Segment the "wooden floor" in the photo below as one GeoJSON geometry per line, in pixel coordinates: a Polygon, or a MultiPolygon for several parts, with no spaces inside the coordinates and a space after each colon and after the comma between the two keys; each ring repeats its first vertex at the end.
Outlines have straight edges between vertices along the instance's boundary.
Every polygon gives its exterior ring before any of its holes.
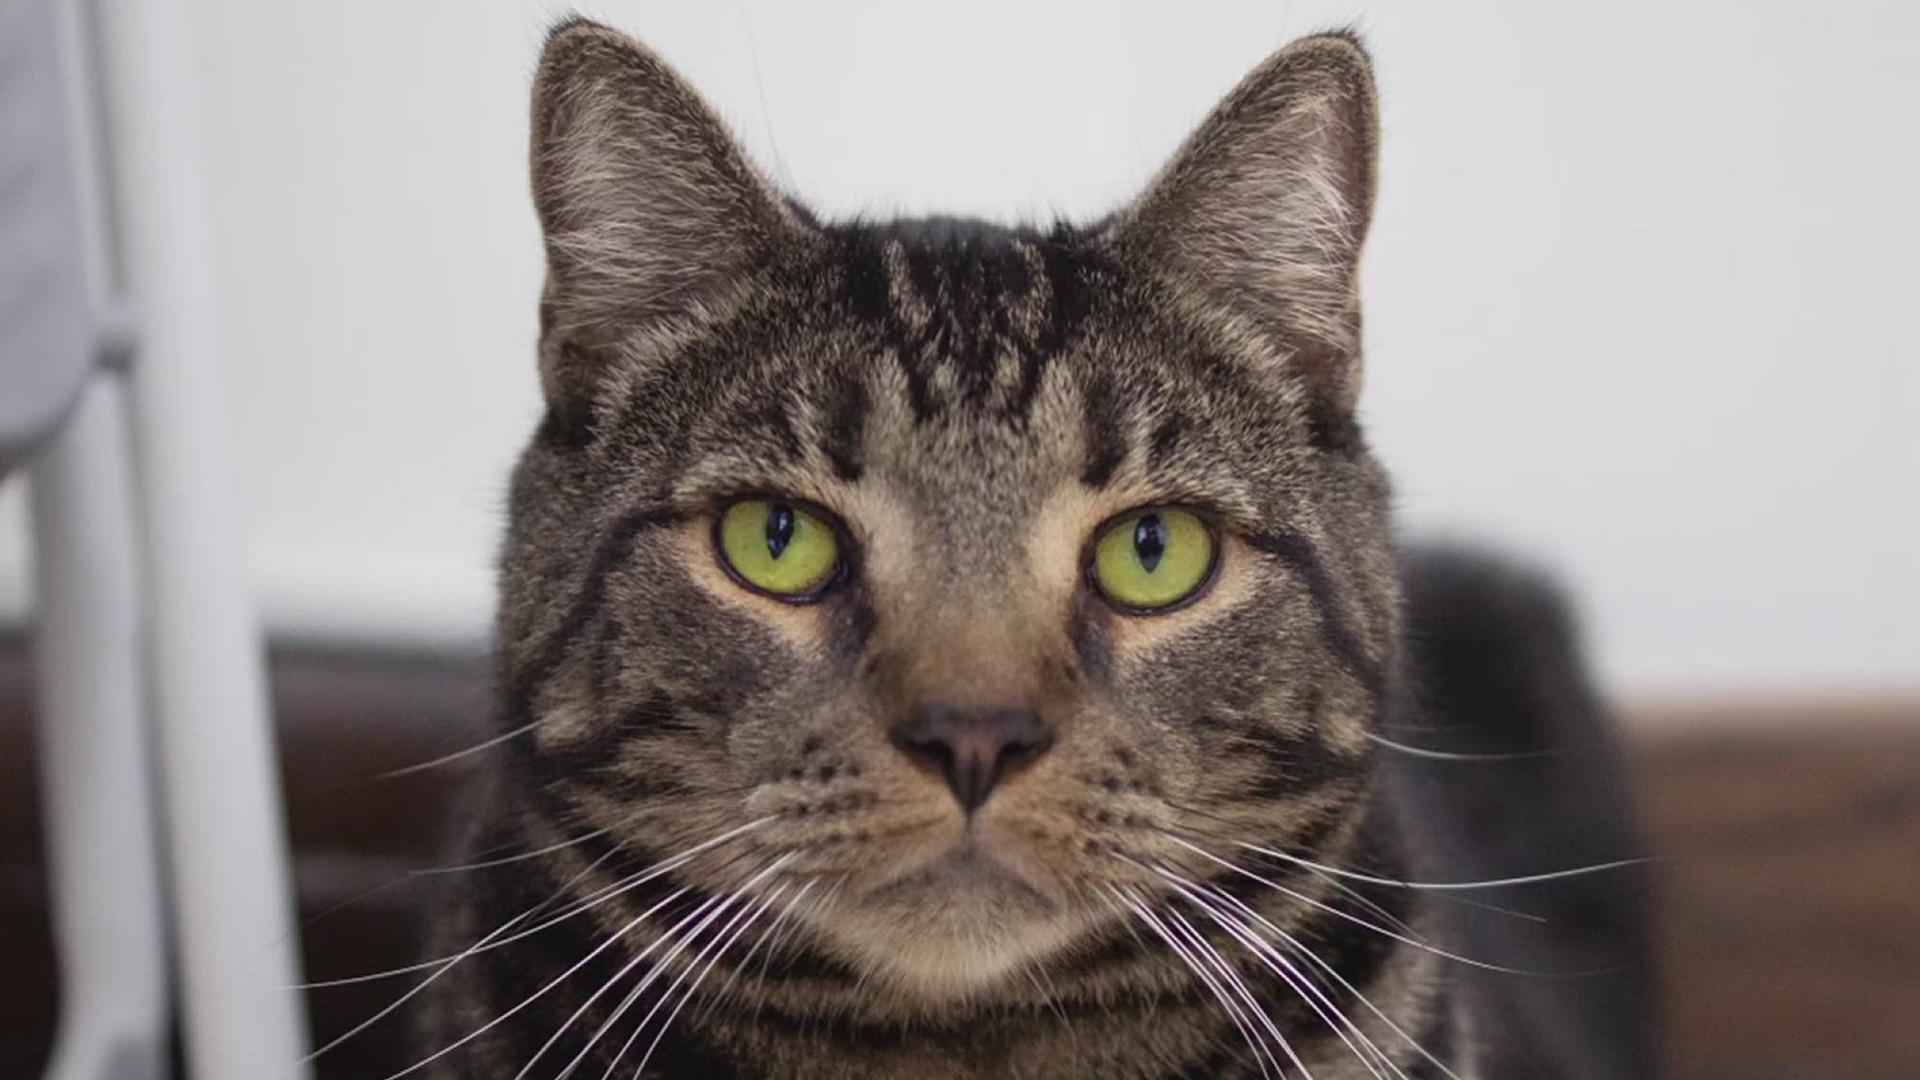
{"type": "MultiPolygon", "coordinates": [[[[1913,1080],[1920,1077],[1920,700],[1898,703],[1633,710],[1626,722],[1644,823],[1658,862],[1660,934],[1672,1075],[1677,1080],[1913,1080]]],[[[424,879],[407,873],[432,864],[459,777],[457,766],[379,782],[370,777],[468,744],[488,713],[484,668],[469,657],[400,653],[371,654],[307,650],[277,652],[273,673],[310,977],[326,979],[411,961],[424,879]]],[[[17,640],[0,639],[0,948],[0,1074],[32,1078],[41,1068],[57,1001],[39,865],[27,672],[17,640]]],[[[403,1025],[383,1023],[321,1059],[321,1080],[384,1076],[400,1060],[403,1025]]],[[[398,993],[398,983],[313,994],[314,1029],[321,1039],[347,1029],[398,993]]]]}
{"type": "Polygon", "coordinates": [[[1645,824],[1662,859],[1659,919],[1673,1075],[1684,1080],[1913,1080],[1920,1077],[1920,703],[1866,705],[1672,711],[1636,717],[1634,746],[1645,824]]]}

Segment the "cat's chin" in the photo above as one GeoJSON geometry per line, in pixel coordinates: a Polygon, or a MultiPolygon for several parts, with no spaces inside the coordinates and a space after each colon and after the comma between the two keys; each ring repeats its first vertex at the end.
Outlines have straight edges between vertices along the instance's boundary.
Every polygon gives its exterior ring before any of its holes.
{"type": "Polygon", "coordinates": [[[934,1004],[990,995],[995,988],[1021,979],[1022,967],[1069,944],[1082,930],[1081,919],[1005,863],[967,847],[961,847],[876,887],[837,913],[830,931],[880,985],[934,1004]]]}
{"type": "Polygon", "coordinates": [[[984,927],[925,929],[917,933],[903,929],[889,934],[868,929],[853,950],[859,954],[870,984],[882,993],[897,994],[933,1007],[993,997],[1001,988],[1023,989],[1029,985],[1021,973],[1039,957],[1055,952],[1073,938],[1074,932],[1057,924],[1030,922],[989,928],[984,927]]]}

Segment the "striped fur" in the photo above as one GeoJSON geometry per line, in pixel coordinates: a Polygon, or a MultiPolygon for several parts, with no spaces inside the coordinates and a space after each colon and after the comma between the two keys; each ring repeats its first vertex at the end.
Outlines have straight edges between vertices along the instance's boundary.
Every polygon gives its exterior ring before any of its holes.
{"type": "Polygon", "coordinates": [[[1363,1037],[1408,1076],[1444,1075],[1413,1046],[1459,1050],[1438,958],[1376,929],[1418,936],[1431,920],[1405,889],[1354,887],[1249,850],[1242,842],[1390,876],[1403,864],[1369,738],[1397,669],[1399,595],[1389,541],[1388,486],[1352,418],[1360,368],[1355,269],[1373,197],[1374,105],[1366,55],[1348,35],[1310,37],[1278,53],[1229,96],[1140,200],[1106,222],[1014,230],[961,221],[822,223],[774,191],[681,80],[637,42],[578,20],[551,35],[534,92],[534,187],[550,258],[539,355],[548,414],[513,477],[497,630],[502,732],[511,732],[470,838],[473,849],[544,852],[473,873],[440,933],[446,954],[587,903],[590,909],[457,964],[433,985],[424,1050],[446,1078],[616,1073],[738,1078],[1239,1077],[1298,1070],[1265,1025],[1320,1079],[1393,1074],[1355,1050],[1363,1037]],[[1200,602],[1153,618],[1116,613],[1086,587],[1083,556],[1092,528],[1113,514],[1150,503],[1201,507],[1220,525],[1219,575],[1200,602]],[[717,506],[754,491],[799,496],[834,513],[849,529],[849,579],[820,603],[788,605],[741,590],[716,565],[709,535],[717,506]],[[888,743],[893,718],[926,699],[1032,705],[1054,744],[967,820],[950,793],[888,743]],[[1310,992],[1248,948],[1175,882],[1269,939],[1297,941],[1310,992]],[[757,821],[736,837],[635,885],[635,871],[757,821]],[[1222,968],[1183,964],[1160,930],[1190,950],[1218,949],[1222,968]]]}

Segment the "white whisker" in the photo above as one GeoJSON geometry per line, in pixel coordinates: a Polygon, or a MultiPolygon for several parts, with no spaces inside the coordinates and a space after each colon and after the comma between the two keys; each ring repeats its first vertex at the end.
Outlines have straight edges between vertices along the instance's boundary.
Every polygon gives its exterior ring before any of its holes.
{"type": "Polygon", "coordinates": [[[527,1007],[559,985],[617,942],[647,917],[674,898],[678,892],[663,900],[634,919],[593,949],[583,958],[512,1007],[471,1032],[412,1065],[389,1075],[385,1080],[393,1080],[413,1073],[457,1048],[477,1038],[527,1007]]]}
{"type": "Polygon", "coordinates": [[[794,914],[797,907],[817,882],[817,878],[806,881],[791,900],[785,901],[773,922],[763,929],[717,991],[711,996],[706,1011],[695,1017],[693,1022],[697,1023],[723,1002],[743,971],[751,964],[756,954],[768,945],[769,940],[794,914]]]}
{"type": "MultiPolygon", "coordinates": [[[[803,917],[799,913],[799,903],[797,898],[793,905],[795,917],[788,922],[786,929],[780,932],[762,955],[761,966],[757,976],[760,985],[764,988],[773,956],[780,950],[786,947],[788,941],[799,932],[803,917]]],[[[843,876],[820,895],[813,906],[815,916],[825,911],[837,897],[846,884],[847,877],[843,876]]],[[[757,1023],[765,998],[755,1001],[753,1017],[757,1023]]]]}
{"type": "Polygon", "coordinates": [[[588,842],[606,834],[609,830],[602,828],[577,837],[521,853],[462,864],[431,867],[408,871],[410,877],[434,876],[467,872],[500,866],[528,860],[588,842]]]}
{"type": "MultiPolygon", "coordinates": [[[[612,899],[684,866],[700,855],[772,820],[774,816],[768,815],[655,863],[647,869],[591,892],[561,913],[508,937],[492,940],[494,936],[511,925],[535,915],[555,898],[588,875],[616,851],[609,851],[572,878],[547,900],[528,909],[470,948],[452,956],[444,956],[377,972],[300,984],[296,989],[318,989],[376,981],[411,973],[450,966],[470,956],[504,947],[589,911],[612,899]]],[[[419,991],[417,986],[407,997],[419,991]]]]}
{"type": "MultiPolygon", "coordinates": [[[[653,941],[631,957],[591,995],[583,1001],[534,1053],[513,1079],[522,1080],[534,1066],[596,1002],[641,964],[657,948],[674,940],[681,930],[697,919],[701,923],[691,931],[696,933],[709,921],[725,911],[738,894],[708,896],[653,941]]],[[[616,1012],[600,1025],[577,1054],[556,1076],[563,1078],[570,1075],[630,1004],[662,969],[656,965],[623,1000],[616,1012]]],[[[674,899],[690,890],[681,888],[668,900],[674,899]]]]}
{"type": "Polygon", "coordinates": [[[1243,902],[1218,887],[1209,887],[1210,892],[1241,910],[1348,991],[1391,1030],[1429,1062],[1433,1064],[1452,1080],[1462,1080],[1446,1064],[1430,1052],[1379,1008],[1330,964],[1321,958],[1296,937],[1275,925],[1243,902]]]}
{"type": "Polygon", "coordinates": [[[1214,995],[1251,1049],[1263,1077],[1270,1075],[1270,1063],[1272,1072],[1279,1072],[1278,1063],[1247,1021],[1240,1007],[1208,970],[1175,935],[1172,930],[1129,894],[1109,886],[1116,898],[1139,918],[1214,995]]]}
{"type": "MultiPolygon", "coordinates": [[[[396,1009],[444,975],[464,959],[505,942],[492,940],[524,918],[530,917],[551,901],[551,897],[510,920],[444,964],[386,1008],[309,1055],[309,1061],[356,1034],[396,1009]]],[[[387,1079],[391,1080],[415,1071],[474,1038],[543,995],[619,938],[615,935],[562,975],[501,1016],[494,1019],[483,1027],[387,1079]]],[[[631,888],[666,873],[698,855],[764,824],[771,817],[763,817],[706,841],[657,864],[624,887],[631,888]]],[[[579,912],[573,912],[515,936],[523,937],[579,912]]],[[[593,864],[562,886],[560,892],[586,876],[600,860],[593,864]]],[[[657,905],[639,918],[657,909],[657,905]]],[[[639,923],[637,918],[628,928],[639,923]]]]}
{"type": "Polygon", "coordinates": [[[1540,973],[1505,967],[1463,956],[1420,941],[1341,910],[1328,904],[1212,854],[1177,837],[1169,838],[1225,868],[1336,917],[1400,942],[1456,962],[1481,969],[1516,975],[1539,975],[1540,973]]]}
{"type": "MultiPolygon", "coordinates": [[[[1077,1048],[1079,1031],[1071,1023],[1057,1000],[1057,992],[1050,979],[1045,979],[1043,970],[1036,964],[1030,961],[1022,961],[1018,968],[1034,988],[1042,1004],[1049,1009],[1061,1023],[1063,1029],[1077,1048]]],[[[1078,1053],[1076,1048],[1075,1053],[1076,1058],[1078,1053]]]]}
{"type": "MultiPolygon", "coordinates": [[[[450,956],[440,956],[385,970],[299,984],[298,989],[320,989],[380,981],[411,973],[446,968],[461,960],[509,945],[539,933],[592,908],[626,888],[635,887],[684,865],[685,859],[656,865],[635,878],[623,879],[589,896],[586,900],[546,920],[497,940],[491,934],[470,947],[450,956]]],[[[547,900],[526,909],[498,929],[503,931],[512,925],[533,918],[556,898],[590,874],[611,852],[565,883],[547,900]]]]}
{"type": "Polygon", "coordinates": [[[1398,1069],[1364,1033],[1290,963],[1257,938],[1250,927],[1219,908],[1198,891],[1202,887],[1162,867],[1144,867],[1130,859],[1124,860],[1143,869],[1150,869],[1164,878],[1190,902],[1204,913],[1278,976],[1324,1021],[1378,1080],[1386,1080],[1362,1049],[1349,1038],[1343,1026],[1361,1039],[1373,1053],[1398,1074],[1398,1069]]]}
{"type": "MultiPolygon", "coordinates": [[[[1334,875],[1309,867],[1301,868],[1338,890],[1395,928],[1417,937],[1413,928],[1356,889],[1344,883],[1334,875]]],[[[1436,899],[1447,903],[1470,907],[1545,925],[1549,920],[1540,915],[1516,910],[1457,895],[1439,894],[1436,899]]]]}
{"type": "MultiPolygon", "coordinates": [[[[1537,883],[1586,875],[1646,864],[1652,860],[1644,858],[1623,859],[1562,870],[1506,878],[1464,882],[1410,882],[1366,874],[1325,865],[1283,852],[1247,843],[1238,843],[1237,846],[1280,860],[1325,873],[1370,884],[1416,890],[1440,891],[1485,889],[1537,883]]],[[[1185,842],[1173,837],[1178,842],[1185,842]]]]}
{"type": "Polygon", "coordinates": [[[591,867],[559,887],[547,899],[515,915],[455,956],[369,975],[305,984],[302,989],[352,984],[383,979],[397,974],[433,968],[433,973],[383,1008],[340,1035],[310,1052],[305,1060],[309,1062],[350,1039],[392,1013],[426,989],[464,959],[537,931],[527,931],[499,940],[494,940],[519,923],[536,915],[541,909],[591,871],[591,867]]]}
{"type": "MultiPolygon", "coordinates": [[[[558,1075],[561,1079],[572,1074],[591,1050],[634,1004],[642,993],[668,970],[668,965],[687,948],[691,940],[745,897],[748,890],[781,868],[794,856],[792,852],[783,855],[748,879],[740,888],[705,900],[691,913],[633,956],[601,989],[581,1005],[562,1028],[569,1026],[600,996],[629,974],[661,945],[672,942],[672,947],[662,953],[659,960],[627,994],[609,1017],[600,1025],[582,1048],[558,1075]],[[681,933],[696,916],[700,916],[699,922],[681,933]]],[[[523,1080],[534,1064],[561,1035],[557,1030],[513,1080],[523,1080]]]]}
{"type": "Polygon", "coordinates": [[[399,778],[436,768],[488,750],[529,732],[541,724],[544,719],[536,719],[478,744],[428,760],[380,773],[372,778],[377,781],[399,778]]]}
{"type": "Polygon", "coordinates": [[[1287,1056],[1307,1080],[1312,1080],[1312,1075],[1291,1044],[1259,1001],[1255,999],[1241,974],[1197,928],[1178,912],[1169,908],[1167,914],[1185,934],[1190,944],[1204,957],[1208,958],[1221,976],[1245,1003],[1249,1012],[1280,1045],[1287,1056]]]}
{"type": "Polygon", "coordinates": [[[1394,741],[1376,733],[1368,733],[1368,738],[1379,745],[1415,757],[1432,760],[1456,762],[1491,762],[1535,759],[1559,755],[1564,751],[1550,750],[1486,753],[1448,752],[1419,747],[1394,741]]]}
{"type": "Polygon", "coordinates": [[[1357,889],[1344,883],[1337,877],[1309,868],[1308,872],[1332,888],[1340,892],[1389,925],[1412,936],[1418,936],[1411,926],[1357,889]]]}
{"type": "MultiPolygon", "coordinates": [[[[712,954],[700,971],[687,986],[679,1001],[664,1019],[634,1072],[634,1080],[640,1080],[648,1063],[678,1015],[697,993],[701,984],[713,968],[746,930],[772,907],[786,887],[783,882],[759,907],[743,909],[746,919],[737,930],[732,930],[732,923],[722,929],[711,948],[712,954]]],[[[673,994],[675,986],[669,986],[662,996],[662,1003],[673,994]]],[[[698,964],[707,949],[693,958],[692,964],[698,964]]],[[[643,1019],[637,1030],[644,1030],[650,1015],[643,1019]]],[[[626,1046],[615,1058],[616,1063],[625,1056],[626,1046]]],[[[734,921],[739,921],[741,915],[736,915],[734,921]]],[[[686,979],[683,971],[681,979],[686,979]]]]}

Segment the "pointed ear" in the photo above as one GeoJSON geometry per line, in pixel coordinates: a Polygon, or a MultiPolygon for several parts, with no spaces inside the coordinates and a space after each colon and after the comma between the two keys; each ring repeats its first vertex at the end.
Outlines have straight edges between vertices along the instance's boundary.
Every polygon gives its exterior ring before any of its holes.
{"type": "Polygon", "coordinates": [[[1351,409],[1359,384],[1359,311],[1356,290],[1357,263],[1371,213],[1375,179],[1377,109],[1369,59],[1356,38],[1341,33],[1304,38],[1271,57],[1243,80],[1196,130],[1149,189],[1115,224],[1119,248],[1169,284],[1177,295],[1219,312],[1289,351],[1325,404],[1351,409]]]}
{"type": "Polygon", "coordinates": [[[723,297],[803,227],[794,211],[746,159],[720,121],[682,80],[647,48],[625,35],[585,20],[571,20],[553,29],[542,56],[533,92],[531,166],[534,199],[547,246],[548,278],[541,314],[541,376],[550,404],[579,406],[590,393],[615,346],[634,332],[691,314],[723,297]]]}

